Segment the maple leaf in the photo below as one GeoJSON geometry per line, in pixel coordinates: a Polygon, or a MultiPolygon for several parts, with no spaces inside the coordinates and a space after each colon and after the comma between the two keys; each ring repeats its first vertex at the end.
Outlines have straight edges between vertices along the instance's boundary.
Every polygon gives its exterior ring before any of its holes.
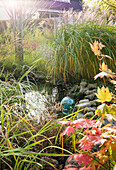
{"type": "Polygon", "coordinates": [[[108,70],[108,66],[103,62],[101,66],[100,64],[100,69],[99,69],[101,72],[95,76],[94,77],[95,81],[98,77],[103,78],[105,75],[108,79],[109,77],[114,78],[115,77],[115,73],[113,73],[109,68],[108,70]]]}
{"type": "Polygon", "coordinates": [[[89,42],[92,52],[93,51],[95,55],[100,56],[99,44],[98,41],[95,40],[92,46],[91,42],[90,44],[89,42]]]}
{"type": "Polygon", "coordinates": [[[100,72],[100,73],[95,76],[94,75],[94,79],[95,81],[98,77],[103,78],[105,75],[108,79],[109,77],[109,75],[105,72],[100,72]]]}
{"type": "Polygon", "coordinates": [[[99,86],[96,94],[96,95],[98,98],[98,100],[97,101],[102,103],[106,102],[110,102],[112,98],[112,93],[110,93],[108,87],[105,88],[104,85],[100,90],[99,86]]]}
{"type": "Polygon", "coordinates": [[[86,136],[84,136],[81,140],[80,139],[78,143],[80,143],[79,146],[82,150],[91,150],[93,148],[93,144],[91,143],[90,142],[88,137],[86,136]]]}
{"type": "Polygon", "coordinates": [[[108,66],[106,65],[105,65],[104,61],[100,67],[100,70],[103,71],[107,71],[108,70],[108,66]]]}
{"type": "Polygon", "coordinates": [[[94,145],[98,144],[102,144],[103,145],[106,140],[107,139],[103,139],[101,130],[99,128],[93,127],[93,128],[89,130],[88,128],[85,132],[85,136],[81,139],[79,141],[80,145],[78,146],[80,146],[82,150],[91,150],[92,149],[94,145]]]}
{"type": "Polygon", "coordinates": [[[61,123],[65,125],[65,124],[70,125],[72,123],[69,121],[60,121],[57,123],[61,123]]]}
{"type": "Polygon", "coordinates": [[[65,169],[62,170],[77,170],[76,165],[69,164],[64,167],[65,169]]]}
{"type": "Polygon", "coordinates": [[[116,170],[116,163],[115,166],[114,165],[113,170],[116,170]]]}
{"type": "Polygon", "coordinates": [[[99,159],[103,159],[101,158],[105,155],[106,149],[107,148],[103,147],[97,152],[96,153],[96,157],[98,157],[99,159]]]}
{"type": "Polygon", "coordinates": [[[116,115],[109,114],[105,114],[104,117],[105,118],[110,122],[112,122],[114,119],[116,122],[116,115]]]}
{"type": "Polygon", "coordinates": [[[111,80],[110,82],[115,85],[116,85],[116,81],[115,80],[111,80]]]}
{"type": "Polygon", "coordinates": [[[102,57],[105,57],[110,59],[113,60],[110,56],[101,54],[102,57]]]}
{"type": "Polygon", "coordinates": [[[74,160],[78,161],[78,163],[79,165],[84,164],[84,166],[88,166],[87,165],[92,163],[90,162],[94,159],[93,158],[86,154],[74,153],[76,154],[74,154],[70,157],[69,162],[73,157],[74,159],[74,160]]]}
{"type": "Polygon", "coordinates": [[[99,45],[99,49],[102,50],[103,46],[104,47],[106,46],[104,45],[100,42],[98,45],[99,45]]]}
{"type": "Polygon", "coordinates": [[[114,73],[109,69],[108,70],[108,66],[103,62],[101,66],[100,65],[100,69],[102,72],[106,72],[109,76],[110,77],[112,78],[116,76],[113,76],[116,74],[114,73]]]}
{"type": "Polygon", "coordinates": [[[77,120],[76,120],[71,123],[71,125],[75,126],[77,128],[87,128],[95,127],[99,126],[97,125],[95,120],[92,120],[81,118],[77,120]]]}
{"type": "Polygon", "coordinates": [[[112,133],[116,133],[116,126],[112,126],[114,127],[103,127],[103,129],[107,130],[107,131],[112,133]]]}
{"type": "Polygon", "coordinates": [[[67,134],[69,137],[70,135],[70,133],[74,133],[75,131],[73,127],[72,126],[68,126],[63,132],[61,136],[63,136],[67,134]]]}

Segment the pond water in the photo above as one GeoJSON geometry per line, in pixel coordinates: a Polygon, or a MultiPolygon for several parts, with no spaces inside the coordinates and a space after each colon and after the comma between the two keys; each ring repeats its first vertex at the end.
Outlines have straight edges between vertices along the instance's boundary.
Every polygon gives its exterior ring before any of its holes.
{"type": "Polygon", "coordinates": [[[62,85],[58,86],[55,86],[48,84],[42,84],[38,86],[38,90],[36,91],[32,91],[25,94],[25,99],[27,102],[27,108],[29,111],[29,117],[33,117],[32,118],[36,117],[37,120],[39,120],[41,115],[46,112],[47,114],[47,108],[50,106],[54,106],[58,101],[59,103],[66,94],[65,90],[66,89],[61,86],[62,85]]]}

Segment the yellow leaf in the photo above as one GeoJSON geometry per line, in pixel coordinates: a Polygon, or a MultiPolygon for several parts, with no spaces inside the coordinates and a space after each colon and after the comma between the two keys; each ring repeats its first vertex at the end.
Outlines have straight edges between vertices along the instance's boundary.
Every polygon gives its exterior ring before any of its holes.
{"type": "Polygon", "coordinates": [[[99,48],[100,50],[104,47],[106,46],[104,45],[100,42],[99,44],[99,48]]]}
{"type": "MultiPolygon", "coordinates": [[[[113,73],[112,70],[108,69],[108,66],[103,62],[102,65],[100,66],[100,69],[98,70],[103,71],[101,72],[102,75],[100,75],[101,76],[101,78],[105,76],[107,77],[111,77],[112,78],[115,77],[115,75],[116,73],[113,73]]],[[[100,73],[99,74],[100,74],[100,73]]]]}
{"type": "Polygon", "coordinates": [[[104,62],[103,61],[101,68],[102,71],[107,71],[108,69],[107,64],[106,66],[104,62]]]}
{"type": "Polygon", "coordinates": [[[99,44],[98,41],[95,40],[93,45],[90,43],[89,43],[92,51],[93,51],[95,55],[100,56],[99,44]]]}
{"type": "Polygon", "coordinates": [[[110,102],[112,98],[112,93],[110,93],[108,87],[105,88],[104,85],[100,90],[99,86],[96,94],[96,95],[98,98],[98,102],[104,103],[105,102],[110,102]]]}

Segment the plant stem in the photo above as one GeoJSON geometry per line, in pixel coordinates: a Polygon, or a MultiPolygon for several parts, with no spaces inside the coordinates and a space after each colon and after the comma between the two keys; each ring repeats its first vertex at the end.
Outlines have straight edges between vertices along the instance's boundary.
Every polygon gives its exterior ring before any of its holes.
{"type": "Polygon", "coordinates": [[[103,79],[105,87],[106,87],[106,84],[104,76],[103,79]]]}

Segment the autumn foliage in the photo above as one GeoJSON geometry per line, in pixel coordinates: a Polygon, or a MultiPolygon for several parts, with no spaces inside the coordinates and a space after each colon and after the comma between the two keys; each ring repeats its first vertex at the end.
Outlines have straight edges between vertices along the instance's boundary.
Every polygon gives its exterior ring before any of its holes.
{"type": "MultiPolygon", "coordinates": [[[[101,52],[102,48],[105,47],[102,43],[97,43],[99,42],[95,40],[93,46],[90,42],[90,46],[92,50],[97,57],[100,62],[100,69],[99,69],[101,72],[97,74],[94,78],[95,79],[99,78],[99,77],[104,79],[104,85],[102,88],[98,88],[96,95],[101,105],[100,104],[94,114],[98,116],[98,120],[86,119],[82,118],[75,120],[62,121],[58,122],[67,125],[66,129],[65,129],[61,135],[61,136],[68,135],[68,136],[75,135],[75,139],[76,151],[70,158],[69,161],[73,158],[74,160],[78,162],[78,164],[82,167],[78,169],[81,170],[98,170],[102,168],[102,169],[107,170],[116,170],[116,123],[114,126],[111,122],[116,121],[116,97],[115,93],[116,87],[116,82],[115,80],[116,74],[110,70],[103,60],[106,57],[110,59],[112,57],[105,55],[104,56],[101,52]],[[110,92],[108,87],[106,85],[105,81],[105,77],[109,79],[109,83],[110,81],[114,86],[114,92],[110,92]],[[110,123],[110,124],[105,125],[103,121],[107,118],[110,123]],[[79,134],[81,134],[81,138],[78,138],[79,134]]],[[[77,166],[73,165],[70,164],[65,166],[64,170],[77,170],[77,166]]]]}

